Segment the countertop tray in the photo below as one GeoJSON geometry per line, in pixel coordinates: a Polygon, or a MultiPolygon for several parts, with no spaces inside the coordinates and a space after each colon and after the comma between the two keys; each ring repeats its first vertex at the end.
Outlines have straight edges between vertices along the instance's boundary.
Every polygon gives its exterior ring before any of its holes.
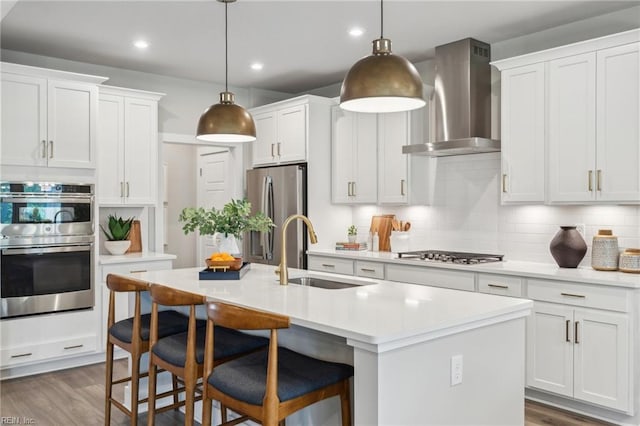
{"type": "Polygon", "coordinates": [[[238,280],[242,278],[250,268],[250,262],[243,262],[242,266],[239,270],[231,271],[216,271],[208,269],[205,269],[199,272],[199,280],[238,280]]]}

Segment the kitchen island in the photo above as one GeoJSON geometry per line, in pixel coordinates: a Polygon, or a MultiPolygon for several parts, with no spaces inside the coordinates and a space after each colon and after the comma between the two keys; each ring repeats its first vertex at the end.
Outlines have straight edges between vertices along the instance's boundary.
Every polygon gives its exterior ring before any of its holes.
{"type": "MultiPolygon", "coordinates": [[[[211,299],[282,314],[291,317],[292,333],[280,340],[284,345],[305,353],[326,359],[353,363],[355,371],[353,383],[354,421],[355,425],[468,424],[524,424],[525,320],[533,304],[526,300],[417,285],[295,270],[290,270],[290,278],[309,275],[360,284],[354,287],[334,290],[296,285],[280,286],[272,266],[253,264],[241,281],[199,280],[198,268],[132,273],[136,278],[206,296],[211,299]],[[452,366],[454,358],[459,360],[460,368],[456,371],[452,366]]],[[[327,400],[329,414],[306,409],[292,423],[332,425],[337,422],[340,407],[337,401],[327,400]]]]}

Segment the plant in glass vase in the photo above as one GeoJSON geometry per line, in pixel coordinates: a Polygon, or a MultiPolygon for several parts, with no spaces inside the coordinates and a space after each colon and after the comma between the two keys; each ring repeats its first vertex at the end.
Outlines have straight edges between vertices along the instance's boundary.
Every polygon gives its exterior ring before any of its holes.
{"type": "Polygon", "coordinates": [[[227,252],[233,254],[240,252],[236,241],[242,239],[243,232],[250,231],[265,232],[275,226],[270,218],[260,211],[251,216],[251,204],[247,199],[239,200],[232,199],[229,203],[225,204],[222,209],[213,208],[209,209],[188,207],[183,209],[178,220],[184,224],[182,228],[185,234],[198,230],[201,236],[208,235],[213,235],[219,252],[227,252]]]}
{"type": "Polygon", "coordinates": [[[120,255],[125,253],[129,249],[131,242],[127,239],[131,231],[132,225],[134,218],[132,217],[125,219],[119,216],[109,214],[108,219],[107,226],[109,230],[108,232],[101,224],[100,227],[107,239],[105,242],[105,248],[113,255],[120,255]]]}

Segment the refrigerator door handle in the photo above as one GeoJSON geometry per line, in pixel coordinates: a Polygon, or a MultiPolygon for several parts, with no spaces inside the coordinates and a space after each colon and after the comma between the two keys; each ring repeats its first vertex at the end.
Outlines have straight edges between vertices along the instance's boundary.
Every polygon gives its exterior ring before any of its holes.
{"type": "MultiPolygon", "coordinates": [[[[262,194],[262,210],[267,216],[273,220],[273,181],[271,176],[265,176],[262,194]]],[[[261,233],[262,257],[267,260],[271,260],[273,257],[273,229],[261,233]]]]}

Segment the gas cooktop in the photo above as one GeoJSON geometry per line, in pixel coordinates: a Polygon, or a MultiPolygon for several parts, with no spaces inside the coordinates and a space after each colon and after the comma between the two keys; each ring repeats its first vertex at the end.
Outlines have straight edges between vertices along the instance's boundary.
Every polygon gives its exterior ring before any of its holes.
{"type": "Polygon", "coordinates": [[[442,251],[436,250],[420,250],[418,251],[401,252],[397,254],[399,258],[412,259],[417,259],[429,261],[434,261],[461,264],[475,264],[502,261],[504,255],[461,252],[442,251]]]}

